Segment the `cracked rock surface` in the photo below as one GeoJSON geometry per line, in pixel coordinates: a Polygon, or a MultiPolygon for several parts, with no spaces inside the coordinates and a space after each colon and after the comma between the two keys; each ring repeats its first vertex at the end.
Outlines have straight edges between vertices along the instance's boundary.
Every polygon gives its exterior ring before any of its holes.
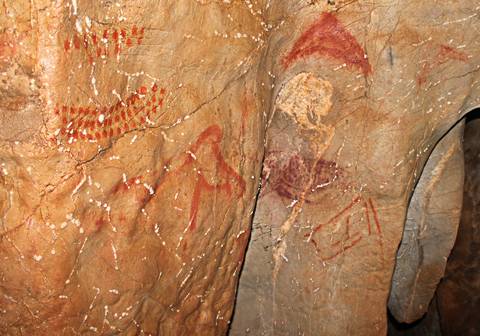
{"type": "Polygon", "coordinates": [[[454,244],[459,224],[462,206],[464,178],[464,161],[463,144],[464,122],[460,122],[436,146],[424,168],[409,205],[402,241],[397,253],[396,263],[389,300],[389,307],[398,322],[412,323],[420,319],[427,311],[438,284],[444,274],[448,257],[454,244]]]}
{"type": "Polygon", "coordinates": [[[454,3],[418,1],[168,0],[4,0],[0,6],[0,335],[224,335],[229,331],[231,335],[381,335],[386,333],[386,308],[397,248],[401,240],[409,200],[431,152],[447,131],[480,102],[479,8],[469,0],[454,3]]]}

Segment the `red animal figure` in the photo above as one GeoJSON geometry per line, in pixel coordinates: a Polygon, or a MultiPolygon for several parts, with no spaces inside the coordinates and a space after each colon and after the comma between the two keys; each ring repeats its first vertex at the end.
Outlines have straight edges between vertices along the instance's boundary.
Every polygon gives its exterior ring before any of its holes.
{"type": "MultiPolygon", "coordinates": [[[[221,149],[223,134],[222,129],[217,125],[212,125],[203,131],[194,143],[188,147],[184,153],[168,160],[164,166],[173,168],[166,173],[153,171],[143,176],[137,176],[119,181],[112,189],[112,193],[118,196],[122,194],[134,196],[137,209],[145,208],[149,202],[155,200],[158,196],[164,194],[166,186],[175,185],[178,191],[191,191],[187,230],[192,232],[197,226],[197,221],[202,201],[207,194],[221,192],[225,195],[239,197],[244,194],[246,187],[244,179],[225,161],[221,149]],[[193,178],[193,189],[187,189],[193,178]]],[[[174,202],[167,202],[165,206],[169,207],[174,202]]]]}
{"type": "Polygon", "coordinates": [[[206,160],[210,161],[210,167],[214,170],[212,175],[216,180],[213,184],[207,179],[205,167],[200,166],[197,170],[197,175],[191,203],[189,222],[189,229],[194,230],[196,226],[200,203],[203,194],[218,191],[224,191],[230,196],[237,188],[240,197],[245,191],[246,184],[243,178],[232,169],[225,161],[220,146],[223,135],[222,129],[217,124],[209,127],[201,133],[196,142],[189,148],[188,155],[179,169],[189,169],[195,165],[197,160],[206,160]],[[205,155],[204,159],[199,156],[205,155]]]}

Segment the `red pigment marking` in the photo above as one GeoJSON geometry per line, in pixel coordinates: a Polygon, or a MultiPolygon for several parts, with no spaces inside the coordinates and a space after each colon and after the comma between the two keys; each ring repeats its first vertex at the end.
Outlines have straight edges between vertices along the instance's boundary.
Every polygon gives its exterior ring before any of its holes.
{"type": "Polygon", "coordinates": [[[197,217],[202,196],[205,192],[210,193],[220,191],[225,191],[229,196],[237,186],[240,190],[240,197],[245,192],[246,184],[242,177],[233,170],[226,162],[221,151],[220,145],[222,140],[223,134],[222,129],[217,125],[213,125],[202,132],[195,143],[190,147],[189,152],[193,154],[187,157],[181,167],[186,168],[193,165],[196,161],[194,157],[204,150],[205,146],[208,146],[207,150],[210,154],[210,158],[215,166],[216,177],[223,181],[217,184],[210,184],[200,168],[198,171],[198,175],[193,194],[191,204],[189,222],[189,229],[193,231],[196,227],[197,217]],[[233,185],[232,181],[236,182],[233,185]]]}
{"type": "Polygon", "coordinates": [[[311,26],[306,30],[296,42],[288,55],[283,60],[284,69],[286,69],[299,59],[308,57],[316,54],[322,57],[328,57],[346,64],[348,67],[356,69],[366,75],[372,74],[372,69],[363,49],[356,39],[332,13],[322,13],[319,19],[311,26]]]}
{"type": "Polygon", "coordinates": [[[464,62],[464,63],[468,62],[468,55],[453,48],[449,46],[445,45],[440,45],[440,49],[437,54],[435,58],[431,61],[424,64],[422,70],[417,78],[417,82],[419,86],[423,86],[426,82],[427,78],[434,69],[439,66],[446,63],[451,60],[456,61],[464,62]]]}
{"type": "Polygon", "coordinates": [[[440,47],[439,58],[444,62],[451,59],[452,60],[456,60],[464,62],[468,62],[468,55],[453,48],[449,46],[445,45],[441,45],[440,47]]]}
{"type": "Polygon", "coordinates": [[[245,92],[242,98],[241,107],[241,136],[244,136],[247,122],[248,122],[248,118],[250,113],[254,108],[254,103],[255,105],[252,95],[247,92],[245,92]]]}
{"type": "Polygon", "coordinates": [[[91,64],[95,58],[107,58],[117,56],[123,51],[128,49],[136,45],[142,44],[145,31],[144,26],[140,29],[134,26],[130,29],[124,28],[119,28],[103,29],[99,27],[92,26],[88,31],[82,35],[78,34],[68,37],[64,41],[64,49],[65,53],[69,53],[75,50],[82,50],[87,54],[87,58],[91,64]]]}
{"type": "Polygon", "coordinates": [[[371,224],[370,217],[368,209],[368,205],[367,202],[364,202],[364,207],[366,215],[367,222],[368,226],[368,234],[371,235],[371,224]]]}
{"type": "Polygon", "coordinates": [[[103,227],[105,226],[106,222],[103,218],[101,218],[95,221],[95,225],[96,231],[98,231],[103,227]]]}
{"type": "Polygon", "coordinates": [[[378,235],[382,233],[381,228],[378,217],[377,211],[373,204],[372,198],[368,200],[370,206],[373,213],[375,223],[378,235]]]}
{"type": "Polygon", "coordinates": [[[136,176],[125,180],[119,181],[112,189],[112,193],[117,195],[124,194],[133,193],[135,197],[136,205],[140,208],[144,208],[147,203],[151,200],[154,195],[150,193],[150,190],[146,188],[144,183],[145,179],[144,176],[136,176]]]}
{"type": "Polygon", "coordinates": [[[138,89],[126,99],[113,105],[105,106],[68,106],[57,104],[54,109],[55,115],[59,116],[62,123],[58,133],[70,143],[76,140],[108,139],[133,129],[146,127],[148,122],[156,118],[160,111],[164,97],[165,90],[160,90],[160,93],[156,93],[158,85],[154,84],[150,90],[143,86],[138,89]],[[151,105],[153,100],[159,102],[154,105],[155,109],[148,107],[147,102],[151,105]]]}
{"type": "Polygon", "coordinates": [[[278,167],[275,161],[266,162],[266,166],[271,169],[272,173],[269,179],[271,187],[279,196],[290,200],[295,199],[299,199],[309,183],[310,175],[313,169],[313,183],[307,194],[304,196],[307,203],[314,202],[314,195],[317,191],[321,191],[333,186],[338,180],[344,176],[343,169],[339,168],[336,162],[321,159],[316,162],[315,169],[313,166],[316,160],[312,159],[305,159],[298,155],[293,155],[286,164],[278,167]]]}
{"type": "Polygon", "coordinates": [[[323,261],[331,260],[344,253],[355,246],[364,238],[375,235],[381,235],[381,229],[376,210],[371,199],[366,200],[362,197],[356,197],[351,203],[327,222],[319,225],[309,234],[304,237],[309,237],[317,252],[323,261]],[[376,229],[376,233],[372,233],[370,211],[373,213],[373,217],[376,229]],[[354,220],[353,215],[359,216],[354,220]]]}
{"type": "Polygon", "coordinates": [[[152,198],[161,193],[161,189],[167,180],[171,178],[176,179],[178,175],[187,172],[194,172],[195,178],[191,200],[188,227],[191,232],[196,229],[199,212],[201,203],[203,198],[210,194],[220,192],[226,193],[228,197],[241,197],[244,193],[246,188],[246,184],[244,180],[225,160],[221,150],[221,144],[223,136],[223,130],[217,125],[212,125],[202,132],[197,139],[186,151],[188,154],[182,154],[181,158],[175,157],[167,161],[166,166],[169,166],[171,162],[181,160],[178,168],[169,172],[160,179],[157,177],[163,174],[158,172],[151,172],[152,177],[155,182],[152,183],[152,188],[155,192],[151,195],[144,186],[141,180],[142,176],[133,177],[127,180],[118,182],[112,189],[112,193],[126,193],[136,189],[137,186],[143,189],[141,193],[142,197],[139,201],[143,207],[152,198]],[[209,177],[204,175],[209,171],[213,171],[215,180],[213,183],[209,182],[209,177]]]}
{"type": "Polygon", "coordinates": [[[0,33],[0,59],[7,59],[12,57],[16,55],[18,51],[18,42],[14,35],[10,33],[0,33]]]}

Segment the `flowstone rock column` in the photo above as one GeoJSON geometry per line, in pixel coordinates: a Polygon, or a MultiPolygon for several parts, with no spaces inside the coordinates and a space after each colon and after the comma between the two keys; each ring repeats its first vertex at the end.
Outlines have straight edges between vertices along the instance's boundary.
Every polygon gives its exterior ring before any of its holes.
{"type": "MultiPolygon", "coordinates": [[[[230,335],[385,335],[387,331],[387,307],[397,250],[401,240],[410,199],[427,160],[438,142],[449,129],[479,103],[479,45],[470,27],[477,26],[478,8],[469,1],[460,1],[454,6],[446,3],[406,2],[401,5],[379,1],[370,2],[362,1],[285,1],[272,15],[272,23],[278,23],[278,29],[271,35],[268,54],[276,84],[268,130],[262,184],[253,224],[253,231],[240,281],[239,294],[230,335]]],[[[422,280],[426,284],[438,284],[443,259],[430,278],[422,280]]],[[[456,232],[445,227],[445,244],[451,246],[456,232]]],[[[416,298],[431,297],[431,288],[427,286],[416,298]]],[[[455,206],[459,205],[457,188],[452,196],[455,206]]],[[[441,259],[448,253],[448,248],[434,255],[441,259]]],[[[457,145],[450,155],[460,156],[457,145]]]]}

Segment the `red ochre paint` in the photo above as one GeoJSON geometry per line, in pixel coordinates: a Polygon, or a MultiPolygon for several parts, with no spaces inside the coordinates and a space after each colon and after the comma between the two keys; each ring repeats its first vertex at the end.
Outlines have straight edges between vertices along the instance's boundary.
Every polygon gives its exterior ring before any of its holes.
{"type": "Polygon", "coordinates": [[[296,42],[288,55],[283,60],[284,69],[288,68],[295,62],[302,58],[306,58],[315,55],[330,58],[345,64],[351,69],[355,69],[363,73],[364,75],[368,75],[372,73],[372,68],[367,58],[363,49],[356,39],[332,13],[322,13],[319,19],[304,32],[296,42]]]}
{"type": "Polygon", "coordinates": [[[103,29],[92,26],[84,35],[75,34],[66,38],[63,44],[65,53],[69,53],[82,50],[87,54],[87,58],[91,64],[95,58],[112,57],[119,55],[121,52],[134,46],[142,44],[145,31],[144,26],[140,29],[134,26],[130,29],[122,28],[103,29]]]}
{"type": "Polygon", "coordinates": [[[315,227],[312,233],[304,236],[309,237],[317,252],[323,261],[331,260],[346,252],[348,250],[354,247],[364,238],[374,235],[381,235],[382,231],[378,217],[377,211],[371,199],[366,200],[362,197],[356,197],[352,202],[328,221],[315,227]],[[330,237],[333,231],[338,232],[343,232],[342,237],[336,241],[332,238],[321,240],[326,243],[324,247],[319,243],[319,239],[315,239],[315,236],[319,234],[330,237]],[[351,216],[359,213],[361,217],[354,222],[351,221],[351,216]],[[375,232],[373,232],[371,223],[372,217],[375,224],[375,232]],[[366,224],[366,230],[361,226],[366,224]]]}
{"type": "Polygon", "coordinates": [[[106,220],[105,222],[104,218],[101,218],[95,221],[95,225],[96,231],[98,231],[106,224],[106,220]]]}
{"type": "MultiPolygon", "coordinates": [[[[298,154],[292,155],[284,164],[280,164],[274,159],[269,159],[274,156],[271,151],[267,156],[267,160],[265,164],[271,172],[269,176],[269,189],[273,191],[281,197],[289,200],[298,199],[303,195],[307,204],[316,202],[316,195],[326,189],[334,187],[340,184],[343,186],[345,174],[344,170],[334,161],[324,160],[325,159],[316,160],[309,158],[305,158],[298,154]],[[310,173],[314,173],[313,178],[312,186],[323,186],[312,190],[306,187],[311,178],[310,173]],[[310,190],[304,196],[303,193],[306,188],[310,190]]],[[[266,183],[264,175],[263,180],[263,186],[266,183]]]]}
{"type": "Polygon", "coordinates": [[[426,84],[427,78],[434,69],[439,66],[451,60],[458,61],[466,63],[468,60],[468,55],[453,48],[449,46],[445,45],[440,45],[439,50],[435,58],[430,62],[425,63],[417,78],[417,82],[420,87],[426,84]]]}
{"type": "MultiPolygon", "coordinates": [[[[208,146],[209,152],[211,158],[215,164],[217,175],[222,181],[220,184],[210,184],[200,171],[198,175],[193,194],[191,204],[189,222],[189,229],[193,231],[196,227],[197,217],[202,196],[205,192],[210,193],[218,191],[224,191],[230,196],[235,189],[239,190],[240,197],[245,192],[246,184],[243,178],[232,169],[225,161],[220,146],[223,135],[222,129],[217,124],[209,127],[201,133],[196,142],[190,147],[189,152],[195,155],[203,151],[204,146],[208,146]]],[[[188,155],[181,168],[185,168],[194,164],[195,160],[192,155],[188,155]]]]}
{"type": "Polygon", "coordinates": [[[178,175],[190,174],[194,171],[195,179],[190,204],[190,211],[188,219],[188,227],[189,231],[195,230],[202,200],[210,194],[215,194],[218,198],[217,192],[222,192],[228,196],[238,198],[242,196],[246,189],[246,182],[225,160],[221,150],[221,144],[223,136],[223,132],[219,125],[212,125],[203,131],[196,140],[185,152],[189,153],[174,157],[167,161],[166,165],[168,166],[173,162],[179,162],[180,164],[177,169],[173,170],[162,176],[158,171],[151,172],[152,187],[155,192],[151,195],[147,191],[143,184],[146,178],[142,176],[133,177],[125,181],[120,181],[112,188],[112,194],[134,192],[137,186],[144,189],[144,198],[141,200],[143,205],[155,196],[162,194],[161,189],[169,180],[178,178],[178,175]],[[215,172],[215,179],[219,182],[215,183],[209,182],[202,172],[202,166],[198,166],[199,162],[207,162],[213,165],[215,172]],[[136,183],[138,179],[141,183],[136,183]]]}
{"type": "Polygon", "coordinates": [[[141,128],[147,126],[148,119],[153,120],[162,107],[161,101],[163,101],[165,90],[160,90],[160,93],[156,93],[158,88],[155,83],[149,90],[143,85],[126,99],[113,105],[96,107],[97,106],[69,106],[58,104],[54,109],[54,114],[60,117],[61,124],[59,134],[66,140],[74,139],[81,140],[107,139],[119,135],[132,129],[141,128]],[[155,109],[147,106],[147,102],[152,105],[153,96],[158,103],[154,104],[155,109]],[[99,120],[101,115],[103,115],[103,121],[99,120]]]}

